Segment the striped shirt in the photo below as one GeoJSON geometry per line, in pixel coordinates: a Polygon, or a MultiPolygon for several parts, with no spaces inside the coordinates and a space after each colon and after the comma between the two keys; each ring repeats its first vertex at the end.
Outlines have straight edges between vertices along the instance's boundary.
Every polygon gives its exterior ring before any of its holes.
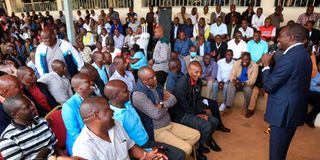
{"type": "Polygon", "coordinates": [[[23,159],[34,159],[42,148],[49,148],[50,152],[49,156],[54,154],[54,150],[53,146],[58,142],[54,134],[49,127],[49,123],[42,118],[36,117],[33,120],[32,126],[25,126],[18,124],[13,121],[5,130],[1,135],[0,146],[1,153],[4,158],[8,160],[23,159]]]}

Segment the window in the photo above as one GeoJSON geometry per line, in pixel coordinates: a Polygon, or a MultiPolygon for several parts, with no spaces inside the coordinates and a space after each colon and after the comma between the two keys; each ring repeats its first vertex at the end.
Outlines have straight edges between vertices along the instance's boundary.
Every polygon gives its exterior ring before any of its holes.
{"type": "Polygon", "coordinates": [[[247,6],[250,4],[254,5],[255,6],[260,6],[260,4],[261,0],[143,0],[143,6],[146,7],[151,6],[149,5],[156,6],[206,6],[204,5],[213,6],[219,4],[222,6],[228,6],[232,4],[234,4],[238,6],[247,6]]]}
{"type": "Polygon", "coordinates": [[[93,9],[108,8],[112,6],[114,8],[124,8],[133,7],[133,0],[73,0],[73,8],[74,10],[83,9],[93,9]]]}
{"type": "Polygon", "coordinates": [[[316,7],[320,7],[320,1],[318,0],[275,0],[275,6],[280,5],[280,6],[289,7],[305,7],[309,5],[312,5],[316,7]]]}

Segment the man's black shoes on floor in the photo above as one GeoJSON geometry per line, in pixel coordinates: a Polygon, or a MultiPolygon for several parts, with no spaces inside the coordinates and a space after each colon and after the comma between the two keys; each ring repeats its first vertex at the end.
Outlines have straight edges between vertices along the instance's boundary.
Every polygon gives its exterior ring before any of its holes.
{"type": "Polygon", "coordinates": [[[230,129],[225,127],[224,125],[221,125],[216,129],[221,131],[224,132],[231,132],[231,130],[230,129]]]}
{"type": "Polygon", "coordinates": [[[209,153],[210,151],[210,149],[202,145],[199,145],[198,149],[197,150],[198,152],[202,154],[203,153],[209,153]]]}
{"type": "Polygon", "coordinates": [[[207,142],[207,144],[213,151],[220,152],[222,150],[214,140],[212,139],[211,141],[207,142]]]}

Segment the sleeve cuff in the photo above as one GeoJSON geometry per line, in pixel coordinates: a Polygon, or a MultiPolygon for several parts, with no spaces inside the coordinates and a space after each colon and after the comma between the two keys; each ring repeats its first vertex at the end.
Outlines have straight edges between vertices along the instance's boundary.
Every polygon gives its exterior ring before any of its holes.
{"type": "Polygon", "coordinates": [[[262,71],[263,73],[265,70],[269,70],[270,68],[271,67],[267,66],[263,68],[262,71]]]}

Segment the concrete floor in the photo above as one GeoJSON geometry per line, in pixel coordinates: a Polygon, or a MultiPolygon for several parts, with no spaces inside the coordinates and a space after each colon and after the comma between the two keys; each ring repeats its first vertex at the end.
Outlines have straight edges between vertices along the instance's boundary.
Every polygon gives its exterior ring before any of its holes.
{"type": "MultiPolygon", "coordinates": [[[[229,133],[224,133],[220,131],[216,131],[213,136],[222,149],[221,153],[212,151],[206,155],[209,160],[268,160],[269,135],[264,134],[264,130],[269,126],[263,119],[265,108],[261,105],[257,107],[255,114],[251,117],[249,119],[244,117],[244,113],[242,108],[243,100],[243,95],[240,91],[236,96],[237,97],[233,107],[230,114],[222,114],[222,118],[225,126],[233,130],[229,133]]],[[[287,160],[320,160],[320,128],[312,129],[305,125],[298,128],[296,133],[293,139],[290,147],[288,153],[287,160]]],[[[263,99],[261,96],[257,104],[263,104],[263,99]]],[[[219,105],[221,102],[221,98],[218,101],[219,105]]]]}

